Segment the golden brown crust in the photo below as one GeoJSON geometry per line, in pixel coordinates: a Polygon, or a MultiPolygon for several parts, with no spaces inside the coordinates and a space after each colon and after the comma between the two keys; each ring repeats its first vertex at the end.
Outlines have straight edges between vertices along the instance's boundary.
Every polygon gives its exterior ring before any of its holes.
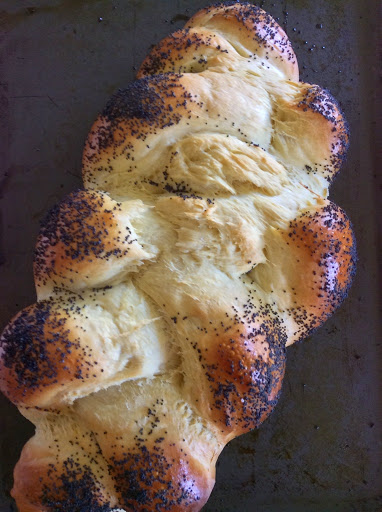
{"type": "Polygon", "coordinates": [[[349,128],[338,103],[333,97],[330,92],[318,86],[300,82],[297,93],[292,95],[275,92],[274,130],[270,152],[289,169],[303,169],[304,174],[310,177],[321,176],[330,184],[340,169],[346,157],[349,143],[349,128]]]}
{"type": "Polygon", "coordinates": [[[0,362],[0,388],[15,404],[43,408],[60,408],[64,405],[95,391],[130,379],[150,377],[171,366],[176,359],[165,332],[165,323],[159,318],[155,318],[153,308],[134,287],[121,284],[117,291],[111,287],[87,291],[80,295],[62,291],[52,298],[38,302],[20,312],[7,326],[0,339],[2,355],[0,362]]]}
{"type": "Polygon", "coordinates": [[[356,251],[354,234],[349,220],[344,212],[334,203],[328,202],[325,206],[314,212],[307,212],[291,223],[287,232],[283,233],[283,237],[295,260],[294,270],[290,273],[289,282],[290,288],[293,292],[293,305],[290,312],[298,328],[295,339],[303,339],[324,322],[343,301],[346,296],[355,272],[356,258],[356,251]]]}
{"type": "MultiPolygon", "coordinates": [[[[311,118],[316,125],[315,130],[316,141],[320,142],[320,146],[330,148],[330,152],[323,166],[322,172],[323,176],[331,182],[341,167],[346,156],[349,144],[349,128],[338,103],[330,92],[316,85],[304,84],[302,91],[302,97],[294,108],[305,113],[307,119],[311,118]]],[[[314,167],[305,169],[309,172],[318,172],[314,167]]]]}
{"type": "Polygon", "coordinates": [[[55,401],[60,393],[69,383],[76,382],[78,386],[86,385],[89,380],[95,382],[102,377],[103,365],[99,354],[93,353],[93,347],[84,343],[83,334],[85,327],[79,325],[82,313],[78,314],[77,307],[73,296],[68,302],[62,303],[55,301],[41,301],[25,309],[14,318],[4,331],[1,338],[2,357],[1,362],[1,389],[14,403],[32,406],[44,407],[55,401]]]}
{"type": "Polygon", "coordinates": [[[110,512],[110,503],[106,492],[89,467],[85,464],[80,464],[70,457],[59,465],[50,463],[43,464],[40,462],[36,465],[23,465],[19,461],[14,474],[15,484],[12,491],[12,495],[22,512],[51,512],[58,510],[104,512],[110,512]]]}
{"type": "Polygon", "coordinates": [[[172,131],[179,124],[185,125],[185,121],[190,115],[195,117],[200,110],[200,106],[187,87],[187,79],[175,74],[170,74],[150,77],[133,83],[113,96],[91,129],[85,147],[83,157],[83,177],[87,186],[93,188],[97,187],[110,190],[109,180],[113,185],[113,172],[117,175],[124,173],[128,180],[131,176],[134,180],[141,170],[137,168],[138,161],[150,153],[150,146],[158,134],[172,131]]]}
{"type": "Polygon", "coordinates": [[[46,298],[55,288],[65,288],[75,291],[96,286],[100,287],[115,282],[149,256],[138,243],[135,233],[121,203],[112,200],[105,194],[95,191],[76,190],[67,196],[50,210],[44,220],[37,241],[34,260],[34,277],[39,298],[46,298]]]}
{"type": "Polygon", "coordinates": [[[40,432],[24,446],[20,459],[15,468],[14,475],[15,484],[12,490],[12,494],[21,512],[54,512],[58,511],[95,512],[110,512],[117,502],[112,481],[108,474],[107,464],[100,453],[94,433],[79,429],[67,432],[53,427],[53,432],[40,432]],[[67,439],[68,433],[72,438],[67,439]]]}
{"type": "Polygon", "coordinates": [[[287,229],[272,233],[273,242],[268,249],[269,264],[261,265],[253,271],[253,276],[268,292],[272,293],[288,326],[288,345],[303,339],[322,324],[344,300],[351,284],[356,269],[356,253],[355,238],[350,221],[342,209],[330,201],[326,201],[318,207],[306,211],[290,223],[287,229]]]}
{"type": "Polygon", "coordinates": [[[195,380],[199,382],[199,388],[191,388],[190,393],[195,406],[200,409],[203,417],[208,417],[222,435],[231,438],[242,434],[259,426],[270,414],[277,402],[285,370],[285,346],[286,340],[285,329],[273,311],[268,307],[255,306],[249,297],[241,312],[235,307],[231,313],[224,316],[221,321],[208,322],[203,329],[199,340],[195,340],[191,343],[193,350],[197,353],[200,366],[197,371],[201,374],[195,380]]]}
{"type": "Polygon", "coordinates": [[[260,8],[247,2],[225,2],[216,4],[199,11],[187,23],[186,27],[206,27],[228,36],[234,43],[238,43],[241,50],[249,50],[251,57],[257,57],[271,62],[278,68],[283,71],[288,79],[298,81],[299,76],[297,60],[290,42],[284,31],[275,21],[272,17],[260,8]]]}
{"type": "Polygon", "coordinates": [[[122,448],[109,459],[111,467],[111,473],[115,482],[116,491],[119,497],[121,507],[139,512],[145,512],[151,510],[181,512],[185,511],[196,512],[205,504],[212,490],[214,483],[214,474],[209,474],[199,461],[183,448],[175,443],[168,444],[158,436],[156,444],[148,446],[142,443],[140,447],[133,450],[122,448]]]}
{"type": "Polygon", "coordinates": [[[101,456],[99,445],[93,433],[89,432],[82,433],[72,438],[76,451],[70,454],[64,453],[67,448],[59,439],[51,440],[51,446],[27,444],[15,469],[15,484],[11,494],[17,502],[20,510],[30,512],[54,512],[58,511],[93,512],[109,512],[113,509],[132,510],[139,512],[146,512],[153,510],[160,512],[171,510],[175,512],[198,511],[206,503],[214,484],[214,467],[208,468],[189,452],[182,441],[168,443],[159,433],[150,444],[144,441],[141,435],[136,436],[136,447],[130,447],[117,436],[113,443],[106,448],[101,456]],[[98,446],[98,451],[90,450],[92,445],[98,446]]]}

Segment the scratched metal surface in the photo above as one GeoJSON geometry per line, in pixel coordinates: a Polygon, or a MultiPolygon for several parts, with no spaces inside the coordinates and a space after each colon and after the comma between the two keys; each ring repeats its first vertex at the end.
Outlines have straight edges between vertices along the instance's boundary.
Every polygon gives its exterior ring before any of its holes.
{"type": "MultiPolygon", "coordinates": [[[[350,296],[333,318],[310,339],[288,350],[288,365],[282,397],[276,411],[259,430],[232,441],[218,461],[216,486],[204,512],[287,512],[376,511],[382,509],[381,473],[377,463],[381,460],[381,385],[381,350],[378,342],[376,236],[375,113],[377,1],[339,0],[287,0],[259,2],[285,26],[297,52],[303,79],[329,88],[341,102],[351,126],[352,142],[348,160],[332,189],[331,197],[347,211],[354,224],[359,248],[358,272],[350,296]]],[[[207,0],[82,0],[2,0],[0,4],[1,52],[0,97],[1,157],[0,328],[21,308],[35,301],[32,273],[32,253],[39,222],[45,211],[65,194],[80,185],[80,166],[82,145],[91,123],[111,93],[133,79],[135,67],[139,65],[151,45],[173,30],[181,27],[192,12],[206,5],[207,0]]],[[[33,427],[1,396],[0,407],[1,467],[0,511],[5,512],[16,510],[9,496],[13,469],[23,445],[33,432],[33,427]]]]}

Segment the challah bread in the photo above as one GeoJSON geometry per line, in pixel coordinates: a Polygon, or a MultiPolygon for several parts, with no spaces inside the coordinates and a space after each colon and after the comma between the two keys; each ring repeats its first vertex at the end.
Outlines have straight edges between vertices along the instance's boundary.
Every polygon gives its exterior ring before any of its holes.
{"type": "Polygon", "coordinates": [[[15,470],[14,497],[21,512],[200,511],[213,489],[217,456],[229,440],[262,424],[277,403],[285,369],[285,346],[300,340],[322,324],[346,296],[355,267],[355,243],[350,221],[342,210],[328,200],[328,186],[339,169],[348,147],[347,125],[337,104],[328,91],[298,81],[298,63],[286,35],[270,16],[251,4],[232,2],[209,7],[196,14],[186,26],[158,44],[143,63],[136,81],[114,95],[93,125],[85,145],[83,164],[84,189],[72,193],[51,211],[44,220],[36,246],[34,270],[38,302],[19,313],[4,330],[1,340],[0,388],[36,426],[36,434],[25,446],[15,470]]]}
{"type": "Polygon", "coordinates": [[[88,288],[99,287],[121,281],[126,273],[133,272],[145,260],[152,256],[140,246],[130,220],[139,217],[146,208],[141,201],[128,201],[119,204],[102,192],[79,190],[67,196],[59,205],[51,210],[42,224],[42,228],[36,244],[34,263],[34,276],[39,300],[49,297],[55,287],[78,291],[88,288]]]}

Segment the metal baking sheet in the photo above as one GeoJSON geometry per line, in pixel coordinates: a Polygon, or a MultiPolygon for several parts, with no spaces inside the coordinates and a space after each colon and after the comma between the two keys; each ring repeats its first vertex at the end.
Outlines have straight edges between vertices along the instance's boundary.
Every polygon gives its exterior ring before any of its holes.
{"type": "MultiPolygon", "coordinates": [[[[285,27],[298,56],[302,79],[327,87],[341,103],[351,126],[351,147],[346,164],[332,188],[331,197],[347,211],[354,224],[358,243],[359,263],[354,285],[347,300],[330,321],[308,340],[288,350],[288,362],[282,397],[276,410],[260,429],[234,440],[227,446],[218,462],[216,486],[204,512],[331,512],[382,511],[381,460],[381,348],[378,336],[378,288],[376,228],[375,92],[376,88],[378,0],[287,0],[258,2],[285,27]]],[[[80,185],[80,165],[83,142],[91,124],[111,93],[129,82],[151,45],[183,25],[192,13],[208,4],[208,0],[0,0],[1,56],[0,93],[1,158],[0,321],[1,329],[12,315],[35,300],[32,272],[33,249],[40,219],[46,210],[67,193],[80,185]]],[[[12,472],[23,445],[33,433],[33,427],[1,396],[0,406],[1,468],[0,511],[7,512],[17,510],[8,494],[12,484],[12,472]]]]}

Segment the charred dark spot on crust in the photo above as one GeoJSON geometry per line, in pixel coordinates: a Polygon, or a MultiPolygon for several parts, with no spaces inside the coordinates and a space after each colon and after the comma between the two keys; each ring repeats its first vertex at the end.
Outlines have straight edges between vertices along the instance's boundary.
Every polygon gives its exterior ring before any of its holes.
{"type": "Polygon", "coordinates": [[[304,98],[298,103],[298,107],[306,112],[309,110],[319,114],[332,125],[332,131],[335,135],[336,142],[332,142],[330,162],[330,166],[327,166],[327,178],[329,182],[333,180],[337,172],[341,167],[345,159],[349,145],[349,137],[350,133],[348,124],[342,112],[339,104],[329,91],[316,85],[313,85],[306,90],[304,98]]]}
{"type": "Polygon", "coordinates": [[[115,487],[121,501],[121,505],[129,510],[135,510],[141,512],[162,512],[170,510],[179,512],[187,509],[202,498],[202,493],[198,486],[200,478],[193,474],[193,465],[186,452],[178,450],[174,444],[164,450],[159,443],[150,450],[143,445],[131,452],[125,453],[123,458],[112,457],[110,471],[116,483],[115,487]]]}
{"type": "MultiPolygon", "coordinates": [[[[273,58],[296,62],[296,58],[288,38],[280,29],[280,27],[271,16],[258,7],[246,2],[242,3],[228,2],[215,4],[197,13],[212,14],[210,19],[203,28],[212,31],[209,35],[205,34],[201,35],[190,30],[193,26],[192,20],[189,26],[172,34],[156,45],[143,64],[140,70],[140,75],[153,75],[167,71],[179,73],[190,72],[201,72],[209,67],[209,58],[223,53],[236,52],[234,43],[227,38],[223,48],[221,43],[219,44],[214,33],[215,21],[222,18],[233,19],[244,29],[240,38],[243,43],[250,47],[252,40],[265,49],[265,59],[273,58]],[[188,49],[192,48],[192,59],[188,49]],[[279,56],[273,51],[278,48],[279,56]]],[[[257,59],[258,54],[249,52],[247,57],[257,59]]],[[[223,41],[225,34],[218,32],[223,41]]]]}
{"type": "Polygon", "coordinates": [[[82,466],[73,459],[69,458],[63,462],[62,469],[57,470],[55,466],[51,464],[44,479],[41,495],[41,504],[48,510],[52,512],[62,511],[69,512],[111,512],[110,504],[105,503],[100,487],[90,467],[86,465],[82,466]]]}

